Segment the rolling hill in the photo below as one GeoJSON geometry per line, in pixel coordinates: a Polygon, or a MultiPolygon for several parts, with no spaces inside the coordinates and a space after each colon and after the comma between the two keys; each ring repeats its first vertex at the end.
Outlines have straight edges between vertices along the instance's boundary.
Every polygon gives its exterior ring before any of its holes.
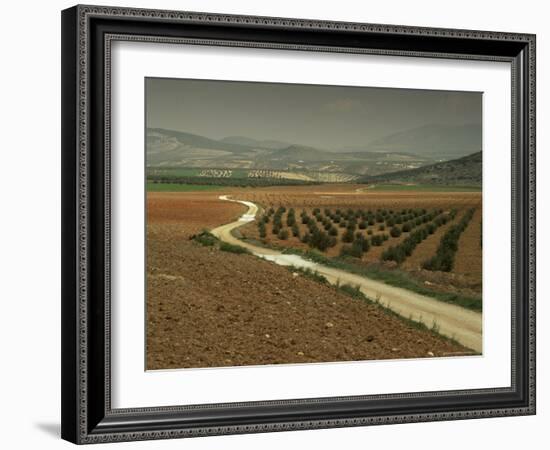
{"type": "Polygon", "coordinates": [[[147,128],[147,167],[225,169],[273,170],[298,172],[317,171],[355,175],[373,175],[403,169],[414,168],[431,163],[433,159],[419,156],[405,152],[381,152],[361,151],[334,152],[301,145],[288,144],[277,141],[260,141],[240,136],[223,138],[219,140],[209,138],[195,134],[158,128],[147,128]]]}
{"type": "Polygon", "coordinates": [[[368,143],[365,149],[369,151],[380,152],[409,152],[421,156],[438,160],[447,160],[461,157],[482,150],[482,126],[476,124],[455,126],[436,124],[432,124],[392,134],[368,143]]]}
{"type": "Polygon", "coordinates": [[[219,140],[222,142],[253,147],[268,149],[280,149],[285,148],[291,145],[290,143],[274,140],[259,140],[242,136],[228,136],[219,140]]]}
{"type": "Polygon", "coordinates": [[[358,182],[369,184],[380,183],[415,184],[454,185],[481,186],[482,180],[482,152],[480,151],[470,155],[456,159],[429,165],[414,169],[393,172],[372,176],[361,177],[358,182]]]}
{"type": "Polygon", "coordinates": [[[161,129],[159,128],[148,128],[148,143],[150,138],[154,141],[157,137],[157,141],[161,139],[175,139],[178,143],[182,143],[192,147],[222,150],[233,152],[243,152],[251,149],[251,147],[240,144],[212,139],[199,135],[185,132],[161,129]]]}

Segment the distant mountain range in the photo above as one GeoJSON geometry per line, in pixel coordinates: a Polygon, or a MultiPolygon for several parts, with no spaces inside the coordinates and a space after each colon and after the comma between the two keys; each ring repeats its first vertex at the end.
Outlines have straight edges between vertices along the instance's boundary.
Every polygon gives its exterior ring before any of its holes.
{"type": "Polygon", "coordinates": [[[461,157],[482,150],[482,130],[481,125],[472,125],[455,126],[447,125],[428,125],[392,134],[369,143],[365,149],[369,151],[380,152],[408,152],[437,160],[446,160],[461,157]]]}
{"type": "Polygon", "coordinates": [[[460,158],[428,165],[418,168],[387,173],[379,175],[361,177],[357,181],[363,183],[405,183],[421,184],[477,186],[481,186],[482,182],[482,152],[477,152],[470,155],[460,158]]]}
{"type": "Polygon", "coordinates": [[[243,136],[228,136],[230,137],[225,137],[219,140],[222,142],[250,147],[262,148],[267,149],[280,149],[290,147],[291,143],[274,140],[259,140],[250,138],[243,136]]]}
{"type": "Polygon", "coordinates": [[[455,159],[481,150],[481,127],[476,125],[449,126],[445,125],[429,125],[400,132],[366,143],[364,147],[357,146],[328,151],[322,149],[275,140],[260,140],[242,136],[229,136],[218,140],[191,133],[157,128],[147,128],[147,167],[223,169],[279,170],[296,172],[311,171],[348,174],[359,176],[372,176],[427,166],[436,162],[455,159]]]}
{"type": "Polygon", "coordinates": [[[358,175],[375,174],[418,167],[431,163],[435,159],[419,156],[406,152],[363,151],[339,152],[332,152],[311,147],[270,140],[257,140],[239,136],[229,137],[218,140],[190,133],[156,128],[147,128],[147,167],[156,167],[205,168],[280,170],[297,172],[310,171],[334,172],[358,175]]]}

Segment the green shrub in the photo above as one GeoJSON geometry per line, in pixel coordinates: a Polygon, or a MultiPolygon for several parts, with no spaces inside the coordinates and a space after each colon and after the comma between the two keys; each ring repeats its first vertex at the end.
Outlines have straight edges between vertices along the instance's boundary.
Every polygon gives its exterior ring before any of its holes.
{"type": "Polygon", "coordinates": [[[390,231],[390,235],[395,238],[399,237],[401,234],[402,233],[400,228],[397,226],[393,226],[390,231]]]}
{"type": "Polygon", "coordinates": [[[281,229],[277,235],[280,240],[287,240],[289,236],[289,232],[285,229],[281,229]]]}
{"type": "Polygon", "coordinates": [[[332,240],[326,232],[318,230],[315,230],[311,235],[308,241],[310,247],[316,248],[324,252],[331,244],[332,240]]]}
{"type": "Polygon", "coordinates": [[[259,234],[261,238],[265,238],[266,236],[266,228],[264,223],[261,223],[259,227],[259,234]]]}
{"type": "Polygon", "coordinates": [[[230,244],[225,242],[221,242],[220,245],[220,250],[223,251],[238,254],[247,254],[251,253],[247,249],[237,245],[230,244]]]}
{"type": "Polygon", "coordinates": [[[364,250],[363,249],[363,245],[362,240],[358,240],[354,241],[351,247],[352,247],[352,256],[354,256],[358,258],[361,258],[364,250]]]}
{"type": "Polygon", "coordinates": [[[363,252],[367,252],[370,248],[370,244],[368,239],[367,239],[363,236],[357,238],[354,244],[357,243],[359,243],[356,245],[360,245],[363,252]]]}
{"type": "Polygon", "coordinates": [[[207,231],[202,231],[202,232],[196,235],[191,236],[190,240],[191,239],[195,241],[204,246],[214,246],[218,241],[218,239],[213,235],[207,231]]]}
{"type": "Polygon", "coordinates": [[[354,241],[354,235],[353,230],[352,230],[348,228],[344,233],[342,236],[342,241],[348,243],[350,243],[354,241]]]}
{"type": "Polygon", "coordinates": [[[346,257],[347,256],[358,258],[362,258],[362,249],[360,245],[359,246],[354,243],[353,245],[343,245],[340,251],[340,256],[346,257]]]}
{"type": "Polygon", "coordinates": [[[371,237],[371,245],[374,246],[381,246],[383,242],[384,241],[382,236],[380,235],[375,235],[371,237]]]}

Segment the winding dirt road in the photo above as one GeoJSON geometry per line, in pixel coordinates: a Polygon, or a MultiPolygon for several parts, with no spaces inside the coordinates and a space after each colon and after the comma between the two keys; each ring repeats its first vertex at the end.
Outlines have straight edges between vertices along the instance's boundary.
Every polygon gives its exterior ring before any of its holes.
{"type": "Polygon", "coordinates": [[[322,275],[332,284],[348,284],[359,287],[366,296],[372,299],[377,299],[380,303],[402,316],[423,323],[429,327],[435,326],[440,334],[450,337],[467,347],[477,352],[482,353],[482,314],[454,305],[446,303],[400,288],[388,285],[381,282],[309,261],[297,255],[290,255],[284,254],[279,251],[260,247],[241,240],[232,235],[232,231],[249,222],[254,221],[259,208],[252,202],[231,199],[226,195],[218,197],[222,200],[240,203],[248,207],[247,212],[241,216],[238,220],[213,229],[211,233],[222,241],[248,249],[252,253],[257,256],[284,266],[293,266],[315,270],[322,275]]]}

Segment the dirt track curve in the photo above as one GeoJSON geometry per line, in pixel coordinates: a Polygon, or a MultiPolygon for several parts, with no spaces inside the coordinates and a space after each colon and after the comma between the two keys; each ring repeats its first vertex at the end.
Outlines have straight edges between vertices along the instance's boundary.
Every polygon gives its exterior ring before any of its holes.
{"type": "Polygon", "coordinates": [[[482,314],[454,305],[446,303],[400,288],[388,285],[381,282],[309,261],[297,255],[290,255],[284,254],[279,251],[260,247],[241,240],[232,235],[232,231],[247,223],[254,221],[259,208],[252,202],[231,199],[226,195],[221,195],[220,200],[230,201],[240,203],[248,207],[248,211],[236,221],[217,227],[211,231],[217,238],[228,243],[246,248],[255,255],[280,265],[293,266],[312,269],[322,275],[332,284],[349,284],[355,286],[359,286],[362,292],[371,299],[377,299],[382,304],[402,316],[423,323],[429,327],[435,325],[439,333],[454,339],[463,345],[477,352],[482,352],[482,314]]]}

